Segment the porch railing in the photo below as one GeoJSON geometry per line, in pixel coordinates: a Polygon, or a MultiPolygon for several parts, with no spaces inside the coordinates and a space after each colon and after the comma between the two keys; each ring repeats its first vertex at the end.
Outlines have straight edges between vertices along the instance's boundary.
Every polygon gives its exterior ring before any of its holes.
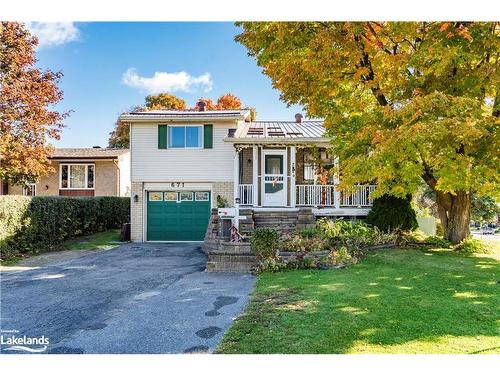
{"type": "Polygon", "coordinates": [[[325,206],[334,207],[337,205],[340,207],[367,207],[372,206],[373,200],[370,195],[375,189],[377,185],[356,185],[351,193],[342,193],[336,190],[335,185],[297,185],[296,197],[296,206],[325,206]]]}
{"type": "Polygon", "coordinates": [[[303,206],[334,206],[335,202],[335,197],[337,193],[334,185],[297,185],[297,199],[296,204],[303,206]]]}
{"type": "Polygon", "coordinates": [[[341,207],[363,207],[372,206],[373,200],[371,197],[371,192],[375,191],[376,185],[356,185],[353,192],[349,193],[341,193],[341,199],[340,203],[341,207]]]}
{"type": "Polygon", "coordinates": [[[251,184],[240,184],[239,187],[238,192],[239,190],[240,205],[253,205],[253,185],[251,184]]]}

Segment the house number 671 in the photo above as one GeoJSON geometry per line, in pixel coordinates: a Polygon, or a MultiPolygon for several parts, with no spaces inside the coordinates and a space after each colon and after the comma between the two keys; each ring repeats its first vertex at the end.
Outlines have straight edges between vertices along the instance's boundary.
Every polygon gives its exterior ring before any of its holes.
{"type": "Polygon", "coordinates": [[[171,187],[184,187],[184,182],[172,182],[171,185],[171,187]]]}

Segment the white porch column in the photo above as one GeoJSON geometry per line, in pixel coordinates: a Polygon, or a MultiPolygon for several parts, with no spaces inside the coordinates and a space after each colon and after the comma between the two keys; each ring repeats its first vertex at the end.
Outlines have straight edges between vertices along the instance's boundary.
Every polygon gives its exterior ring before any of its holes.
{"type": "Polygon", "coordinates": [[[290,163],[291,167],[290,178],[290,206],[293,208],[297,207],[296,206],[296,153],[296,147],[291,145],[290,150],[290,163]]]}
{"type": "Polygon", "coordinates": [[[233,204],[237,205],[236,204],[236,200],[239,196],[239,166],[239,150],[235,148],[235,153],[233,163],[233,173],[234,191],[233,204]]]}
{"type": "Polygon", "coordinates": [[[233,164],[233,173],[234,189],[234,193],[233,202],[235,209],[235,216],[233,220],[233,225],[237,228],[235,229],[239,230],[239,203],[238,204],[237,202],[237,198],[239,198],[239,154],[240,151],[236,148],[235,147],[235,152],[233,164]]]}
{"type": "Polygon", "coordinates": [[[253,198],[253,207],[257,207],[258,205],[258,152],[258,146],[253,145],[253,150],[252,171],[252,182],[253,186],[252,191],[253,195],[252,200],[253,198]]]}
{"type": "MultiPolygon", "coordinates": [[[[339,175],[337,172],[334,176],[334,183],[335,197],[335,201],[334,205],[337,210],[338,208],[339,210],[341,201],[340,200],[340,193],[337,188],[338,185],[340,181],[339,180],[339,175]]],[[[339,161],[337,157],[335,157],[334,162],[334,166],[337,167],[338,167],[338,163],[339,161]]]]}

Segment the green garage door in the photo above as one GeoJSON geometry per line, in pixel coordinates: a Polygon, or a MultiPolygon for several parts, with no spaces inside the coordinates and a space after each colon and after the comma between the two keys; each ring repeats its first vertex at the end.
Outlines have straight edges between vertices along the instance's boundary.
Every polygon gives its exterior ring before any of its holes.
{"type": "Polygon", "coordinates": [[[202,191],[166,191],[164,192],[148,192],[147,213],[147,241],[203,241],[210,217],[210,192],[202,191]]]}

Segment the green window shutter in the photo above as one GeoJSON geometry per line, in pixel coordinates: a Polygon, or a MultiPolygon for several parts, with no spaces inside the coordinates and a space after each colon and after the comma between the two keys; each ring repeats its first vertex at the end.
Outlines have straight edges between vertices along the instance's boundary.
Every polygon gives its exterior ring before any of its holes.
{"type": "Polygon", "coordinates": [[[167,147],[167,132],[168,126],[166,125],[158,125],[158,148],[161,149],[166,149],[167,147]]]}
{"type": "Polygon", "coordinates": [[[205,149],[209,148],[213,148],[213,125],[211,124],[208,124],[204,125],[204,147],[205,149]]]}

